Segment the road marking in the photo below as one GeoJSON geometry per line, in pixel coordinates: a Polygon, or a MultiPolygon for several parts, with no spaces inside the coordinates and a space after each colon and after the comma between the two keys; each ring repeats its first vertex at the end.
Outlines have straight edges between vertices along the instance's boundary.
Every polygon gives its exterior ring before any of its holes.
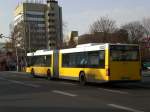
{"type": "Polygon", "coordinates": [[[119,105],[113,104],[108,104],[108,106],[113,107],[115,108],[124,110],[134,112],[145,112],[143,111],[142,111],[134,109],[127,107],[119,105]]]}
{"type": "Polygon", "coordinates": [[[105,89],[99,88],[97,89],[103,90],[114,93],[125,94],[130,94],[127,92],[117,90],[105,89]]]}
{"type": "Polygon", "coordinates": [[[38,85],[30,84],[19,81],[13,80],[8,80],[8,81],[13,83],[22,85],[27,86],[29,86],[35,88],[41,87],[38,85]]]}
{"type": "Polygon", "coordinates": [[[67,96],[76,97],[77,95],[76,94],[72,94],[67,92],[56,90],[51,91],[58,94],[66,95],[67,96]]]}
{"type": "Polygon", "coordinates": [[[11,80],[4,78],[0,77],[1,80],[5,80],[9,82],[22,85],[31,87],[36,88],[41,87],[38,85],[32,84],[21,82],[22,81],[11,80]]]}
{"type": "Polygon", "coordinates": [[[1,80],[5,80],[5,78],[0,77],[1,80]]]}
{"type": "Polygon", "coordinates": [[[60,84],[71,85],[76,85],[78,84],[69,83],[65,82],[61,82],[60,84]]]}

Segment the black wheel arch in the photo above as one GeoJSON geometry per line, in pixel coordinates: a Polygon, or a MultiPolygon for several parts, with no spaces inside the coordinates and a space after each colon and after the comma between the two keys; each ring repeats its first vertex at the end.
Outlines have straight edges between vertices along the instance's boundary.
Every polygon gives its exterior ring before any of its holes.
{"type": "Polygon", "coordinates": [[[51,70],[49,69],[47,69],[47,76],[51,76],[51,70]]]}
{"type": "Polygon", "coordinates": [[[86,75],[84,71],[80,71],[79,75],[79,79],[80,85],[83,85],[81,86],[86,85],[87,81],[86,79],[86,75]]]}

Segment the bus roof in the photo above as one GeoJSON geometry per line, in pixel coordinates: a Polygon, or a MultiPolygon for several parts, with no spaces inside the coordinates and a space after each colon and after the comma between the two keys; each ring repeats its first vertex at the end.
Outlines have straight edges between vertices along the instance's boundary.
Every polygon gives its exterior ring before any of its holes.
{"type": "Polygon", "coordinates": [[[108,49],[110,45],[114,45],[119,46],[119,45],[130,46],[139,46],[136,44],[125,44],[119,43],[115,44],[109,43],[88,43],[90,44],[85,44],[79,45],[75,48],[64,49],[60,50],[60,53],[68,53],[81,52],[92,51],[103,50],[108,49]]]}
{"type": "MultiPolygon", "coordinates": [[[[86,44],[81,44],[76,46],[76,48],[87,47],[96,45],[100,45],[100,43],[90,43],[86,44]]],[[[103,43],[103,45],[104,45],[104,44],[103,43]]]]}
{"type": "Polygon", "coordinates": [[[27,53],[27,56],[34,56],[34,53],[27,53]]]}
{"type": "MultiPolygon", "coordinates": [[[[130,46],[139,46],[136,44],[125,44],[119,43],[115,44],[109,43],[89,43],[87,44],[83,44],[79,45],[75,48],[62,49],[61,48],[60,53],[70,53],[79,52],[94,51],[103,50],[108,49],[110,45],[114,45],[117,46],[121,45],[130,46]]],[[[27,52],[27,56],[37,56],[40,55],[38,56],[43,55],[50,55],[54,53],[54,52],[58,50],[49,50],[45,49],[47,50],[37,50],[36,52],[28,53],[27,52]]]]}
{"type": "Polygon", "coordinates": [[[43,55],[48,55],[53,54],[53,51],[45,50],[39,50],[35,52],[34,55],[34,56],[43,55]]]}
{"type": "Polygon", "coordinates": [[[53,54],[53,51],[51,50],[37,50],[36,52],[28,53],[27,52],[27,56],[36,56],[45,55],[49,55],[53,54]]]}
{"type": "Polygon", "coordinates": [[[109,45],[114,45],[118,46],[116,45],[120,46],[119,45],[132,46],[140,46],[137,44],[130,44],[120,43],[112,44],[114,43],[109,43],[109,45]]]}
{"type": "Polygon", "coordinates": [[[90,46],[90,44],[86,44],[88,45],[83,45],[82,47],[82,45],[75,47],[77,48],[64,49],[60,50],[60,53],[67,53],[80,52],[91,51],[104,50],[107,48],[108,48],[108,44],[95,44],[90,46]]]}

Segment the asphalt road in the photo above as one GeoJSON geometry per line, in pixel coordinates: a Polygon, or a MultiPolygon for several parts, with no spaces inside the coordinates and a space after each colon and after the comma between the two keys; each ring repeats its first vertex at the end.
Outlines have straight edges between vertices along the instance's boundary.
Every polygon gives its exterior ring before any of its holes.
{"type": "Polygon", "coordinates": [[[49,81],[49,80],[42,78],[32,78],[27,74],[23,73],[11,72],[0,72],[0,112],[150,112],[150,77],[144,77],[141,83],[129,83],[119,84],[121,83],[115,84],[89,84],[85,87],[81,87],[78,82],[62,80],[49,81]]]}

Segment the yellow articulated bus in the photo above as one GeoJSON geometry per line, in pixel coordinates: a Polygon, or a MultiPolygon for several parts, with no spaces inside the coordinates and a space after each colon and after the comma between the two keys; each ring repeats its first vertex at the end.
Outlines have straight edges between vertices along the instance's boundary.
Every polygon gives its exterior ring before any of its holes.
{"type": "MultiPolygon", "coordinates": [[[[45,76],[52,78],[68,79],[73,80],[79,80],[80,84],[84,84],[87,82],[110,82],[115,81],[113,82],[120,81],[140,81],[141,79],[141,67],[140,56],[139,47],[138,45],[122,44],[111,44],[105,43],[107,44],[90,44],[80,45],[75,48],[65,49],[60,50],[56,51],[48,51],[52,53],[50,54],[51,60],[49,60],[49,67],[41,66],[36,67],[33,63],[31,67],[30,65],[27,70],[32,74],[36,75],[41,74],[45,74],[45,76]]],[[[38,55],[38,51],[32,54],[31,58],[35,59],[38,55]]],[[[40,63],[39,59],[36,60],[40,63]]],[[[47,54],[43,56],[45,57],[47,54]]],[[[33,61],[35,60],[31,60],[31,62],[33,61]]]]}
{"type": "Polygon", "coordinates": [[[51,73],[53,73],[53,51],[43,50],[38,50],[38,51],[30,53],[27,53],[27,55],[28,59],[27,57],[28,67],[26,68],[26,72],[31,74],[33,77],[38,77],[36,76],[42,77],[46,77],[50,78],[51,77],[51,73]]]}

